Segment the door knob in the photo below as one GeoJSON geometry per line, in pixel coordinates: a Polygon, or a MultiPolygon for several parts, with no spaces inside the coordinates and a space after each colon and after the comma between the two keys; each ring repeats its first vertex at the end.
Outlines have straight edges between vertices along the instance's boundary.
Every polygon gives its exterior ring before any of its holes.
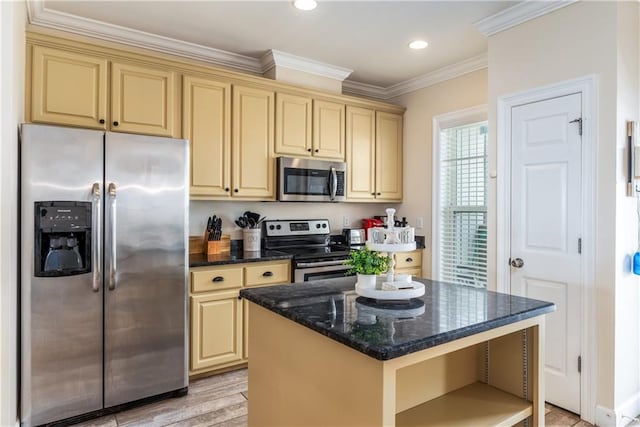
{"type": "Polygon", "coordinates": [[[515,258],[510,261],[510,264],[512,267],[519,268],[523,267],[524,263],[524,261],[520,258],[515,258]]]}

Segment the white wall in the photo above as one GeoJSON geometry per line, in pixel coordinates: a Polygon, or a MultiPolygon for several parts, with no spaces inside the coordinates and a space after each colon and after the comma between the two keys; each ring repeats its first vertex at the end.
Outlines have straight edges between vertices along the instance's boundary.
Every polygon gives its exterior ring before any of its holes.
{"type": "MultiPolygon", "coordinates": [[[[596,74],[598,81],[597,163],[596,170],[583,172],[597,175],[596,263],[595,267],[597,344],[597,358],[596,399],[598,405],[614,410],[638,396],[638,323],[637,314],[640,308],[637,279],[631,278],[625,270],[625,256],[634,250],[630,236],[637,229],[631,205],[622,195],[622,133],[624,129],[624,120],[637,115],[637,28],[638,4],[634,2],[578,2],[552,13],[489,37],[489,88],[490,170],[496,169],[496,109],[498,97],[588,75],[596,74]],[[632,97],[632,101],[617,99],[622,94],[632,97]],[[619,67],[632,67],[625,72],[619,67]]],[[[496,259],[496,188],[494,180],[490,186],[489,244],[490,278],[495,281],[497,264],[505,261],[496,259]]]]}
{"type": "Polygon", "coordinates": [[[632,257],[638,246],[638,228],[637,199],[626,196],[626,170],[627,152],[626,121],[640,121],[638,105],[640,91],[639,80],[639,45],[638,41],[639,25],[639,9],[637,1],[618,5],[617,94],[616,143],[616,196],[615,309],[615,407],[626,416],[634,416],[640,413],[640,332],[639,328],[640,292],[640,279],[632,274],[631,267],[632,257]]]}
{"type": "Polygon", "coordinates": [[[432,133],[433,117],[439,115],[487,103],[487,70],[483,69],[394,98],[389,101],[407,108],[404,117],[404,200],[401,210],[409,219],[411,224],[415,226],[415,218],[424,217],[424,226],[422,230],[417,229],[415,233],[427,236],[426,243],[428,250],[423,252],[423,277],[431,278],[432,271],[432,241],[431,237],[432,221],[432,133]]]}
{"type": "Polygon", "coordinates": [[[14,426],[17,422],[17,243],[17,216],[16,209],[18,205],[17,190],[17,144],[18,124],[23,120],[25,32],[26,12],[24,2],[2,2],[0,4],[0,170],[0,361],[0,426],[14,426]]]}

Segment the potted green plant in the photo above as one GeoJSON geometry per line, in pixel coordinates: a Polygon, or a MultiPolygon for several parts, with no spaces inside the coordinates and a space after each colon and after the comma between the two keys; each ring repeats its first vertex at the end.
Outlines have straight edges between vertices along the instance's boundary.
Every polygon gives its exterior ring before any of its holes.
{"type": "Polygon", "coordinates": [[[364,288],[375,288],[377,275],[384,273],[388,267],[388,258],[375,251],[372,251],[365,247],[365,248],[358,250],[354,250],[350,252],[350,258],[345,261],[345,265],[351,266],[351,268],[347,274],[357,274],[358,286],[364,288]]]}

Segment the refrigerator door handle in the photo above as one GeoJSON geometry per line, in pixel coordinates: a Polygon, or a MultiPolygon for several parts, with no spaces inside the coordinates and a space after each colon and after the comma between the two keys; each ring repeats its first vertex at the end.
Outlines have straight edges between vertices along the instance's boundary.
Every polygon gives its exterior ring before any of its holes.
{"type": "Polygon", "coordinates": [[[117,287],[116,278],[116,273],[117,269],[116,262],[116,194],[116,186],[114,183],[110,183],[108,187],[108,191],[110,199],[110,240],[110,251],[109,274],[109,284],[108,286],[109,290],[113,290],[117,287]]]}
{"type": "Polygon", "coordinates": [[[92,288],[94,292],[98,292],[100,288],[102,273],[101,237],[102,233],[100,221],[101,213],[101,194],[100,183],[95,182],[92,187],[92,231],[93,237],[92,258],[94,263],[92,283],[92,288]]]}

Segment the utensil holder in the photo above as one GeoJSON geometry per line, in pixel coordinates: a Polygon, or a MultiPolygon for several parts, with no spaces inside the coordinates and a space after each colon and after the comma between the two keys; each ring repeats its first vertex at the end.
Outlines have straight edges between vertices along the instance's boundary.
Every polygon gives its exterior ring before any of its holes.
{"type": "Polygon", "coordinates": [[[216,241],[212,241],[204,240],[203,249],[203,253],[207,255],[226,253],[230,252],[230,235],[222,235],[220,240],[216,241]]]}
{"type": "Polygon", "coordinates": [[[243,231],[243,251],[260,251],[261,247],[261,228],[253,229],[249,228],[245,228],[243,231]]]}

